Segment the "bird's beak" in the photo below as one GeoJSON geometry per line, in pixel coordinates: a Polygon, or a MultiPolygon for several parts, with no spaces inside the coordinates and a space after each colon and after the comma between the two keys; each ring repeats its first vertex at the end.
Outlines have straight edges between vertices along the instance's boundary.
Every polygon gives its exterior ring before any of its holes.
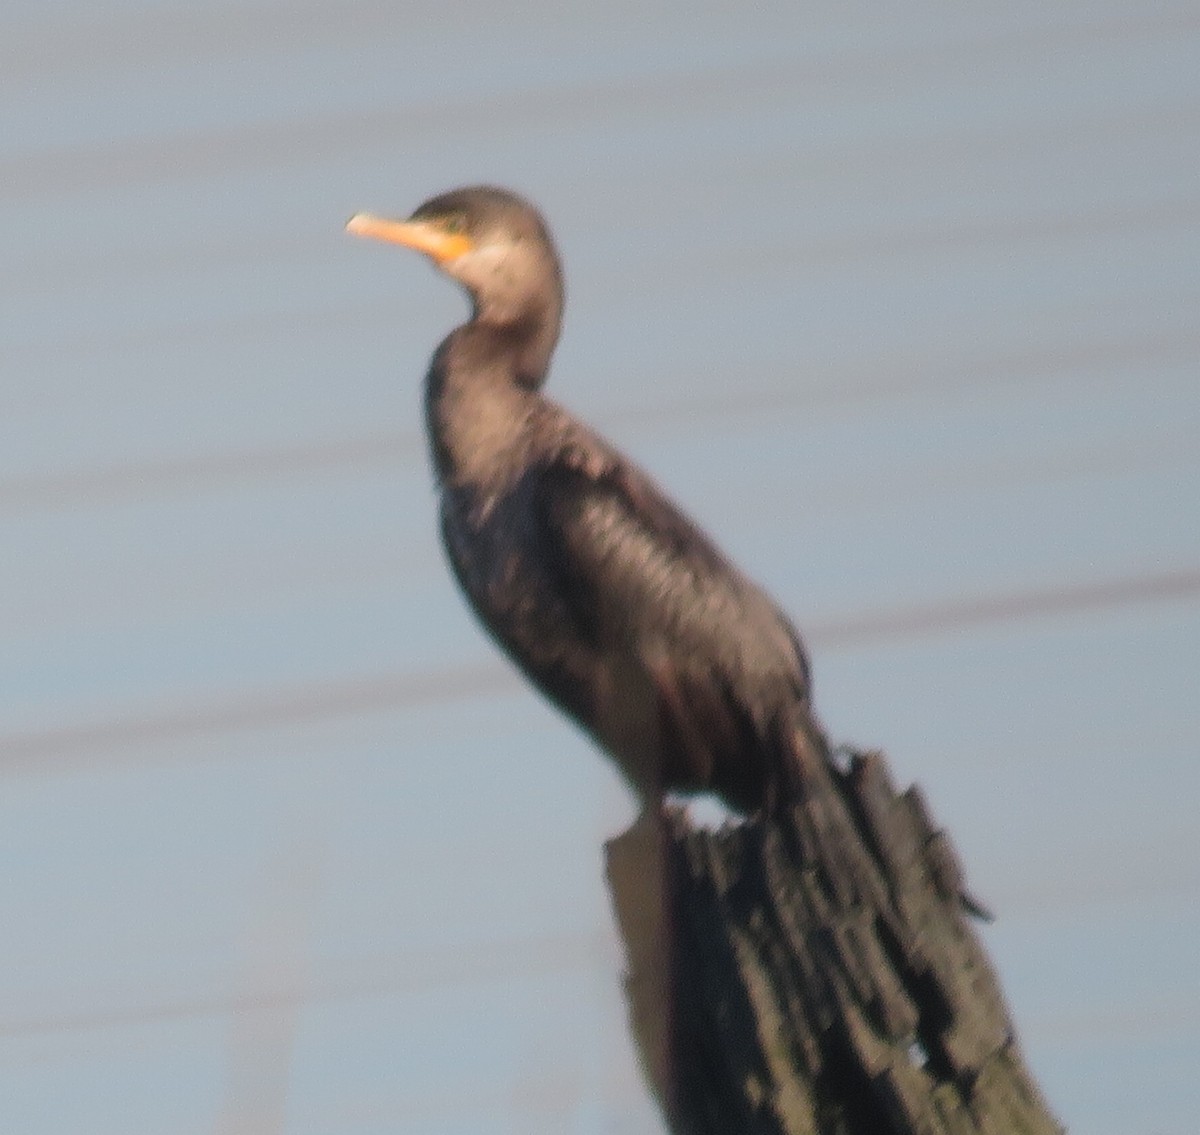
{"type": "Polygon", "coordinates": [[[346,226],[346,230],[353,234],[399,244],[426,254],[441,266],[471,251],[473,244],[469,237],[461,233],[449,233],[435,224],[425,221],[398,221],[361,213],[351,217],[346,226]]]}

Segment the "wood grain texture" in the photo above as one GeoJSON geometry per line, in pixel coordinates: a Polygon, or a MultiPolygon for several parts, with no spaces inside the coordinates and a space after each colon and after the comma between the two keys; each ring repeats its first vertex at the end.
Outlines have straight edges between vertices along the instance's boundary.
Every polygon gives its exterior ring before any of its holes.
{"type": "Polygon", "coordinates": [[[806,771],[800,800],[778,814],[710,830],[696,826],[676,807],[644,815],[635,827],[608,845],[609,882],[628,953],[627,995],[645,1069],[673,1132],[702,1135],[739,1131],[761,1135],[1048,1135],[1062,1131],[1025,1066],[997,977],[968,915],[961,870],[947,835],[936,828],[918,788],[897,794],[880,754],[850,753],[838,767],[821,766],[806,771]]]}

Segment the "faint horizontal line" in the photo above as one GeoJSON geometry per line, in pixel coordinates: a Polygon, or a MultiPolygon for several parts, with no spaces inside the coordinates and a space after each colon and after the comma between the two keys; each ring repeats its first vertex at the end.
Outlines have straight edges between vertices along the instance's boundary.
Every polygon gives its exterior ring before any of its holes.
{"type": "Polygon", "coordinates": [[[1068,449],[1060,444],[1044,452],[1009,453],[1006,457],[988,461],[978,456],[969,459],[887,471],[874,470],[867,476],[856,476],[851,468],[824,487],[820,494],[806,493],[803,505],[806,515],[842,513],[855,506],[875,510],[902,494],[907,499],[924,495],[956,496],[994,492],[1024,485],[1048,485],[1069,480],[1104,478],[1175,466],[1192,469],[1200,464],[1200,443],[1193,428],[1184,427],[1169,433],[1159,430],[1107,444],[1068,449]]]}
{"type": "Polygon", "coordinates": [[[1081,1038],[1089,1045],[1094,1043],[1097,1037],[1120,1038],[1125,1045],[1138,1046],[1147,1035],[1159,1038],[1171,1033],[1187,1033],[1190,1039],[1200,1024],[1200,999],[1196,998],[1190,985],[1169,1000],[1151,1001],[1140,996],[1137,1004],[1124,1003],[1087,1009],[1074,1006],[1051,1015],[1047,1013],[1030,1013],[1026,1019],[1026,1032],[1036,1031],[1046,1044],[1051,1038],[1081,1038]]]}
{"type": "MultiPolygon", "coordinates": [[[[726,385],[726,392],[643,405],[611,418],[632,424],[680,424],[692,421],[753,415],[794,407],[813,408],[845,405],[868,400],[953,391],[976,387],[982,382],[993,383],[1051,376],[1069,371],[1092,370],[1103,372],[1150,363],[1200,362],[1200,331],[1194,328],[1180,328],[1157,333],[1077,343],[1039,344],[1026,349],[992,353],[981,357],[935,357],[895,353],[864,365],[856,360],[852,366],[820,360],[795,360],[794,369],[805,378],[802,384],[756,389],[743,379],[726,385]]],[[[772,369],[781,369],[788,364],[779,362],[772,369]]]]}
{"type": "Polygon", "coordinates": [[[418,435],[396,431],[321,442],[125,463],[89,470],[72,470],[41,476],[0,481],[0,509],[63,507],[84,501],[192,490],[271,477],[288,477],[322,471],[399,466],[425,447],[418,435]]]}
{"type": "Polygon", "coordinates": [[[11,270],[0,283],[0,296],[28,294],[41,288],[59,295],[64,287],[104,285],[118,279],[127,283],[131,278],[174,278],[212,268],[243,269],[247,266],[267,264],[309,274],[313,273],[317,255],[326,254],[332,233],[340,240],[341,217],[327,216],[325,232],[313,228],[302,234],[295,233],[266,236],[221,228],[222,239],[214,239],[217,230],[208,229],[192,234],[203,238],[200,242],[181,244],[160,243],[160,234],[146,234],[149,238],[146,244],[128,245],[80,253],[71,252],[55,260],[41,255],[11,265],[11,270]]]}
{"type": "MultiPolygon", "coordinates": [[[[363,39],[377,40],[389,27],[395,9],[380,0],[344,0],[316,5],[293,5],[287,9],[221,4],[198,9],[139,10],[129,15],[106,13],[103,19],[76,19],[66,26],[59,20],[12,22],[3,58],[5,78],[11,81],[34,73],[43,81],[57,71],[74,78],[86,73],[117,74],[151,63],[161,68],[171,59],[254,58],[266,48],[272,55],[297,46],[345,44],[350,48],[363,39]]],[[[1077,16],[1059,25],[1021,25],[962,40],[901,47],[891,51],[845,51],[797,57],[796,64],[837,77],[860,72],[894,75],[906,71],[924,73],[940,64],[959,67],[977,58],[1016,52],[1027,58],[1031,52],[1056,52],[1119,36],[1124,43],[1139,35],[1178,32],[1194,26],[1192,8],[1185,6],[1106,19],[1083,24],[1077,16]]],[[[505,13],[504,28],[511,34],[528,36],[545,21],[513,11],[505,13]]],[[[422,23],[416,10],[402,27],[409,40],[441,28],[437,21],[422,23]]]]}
{"type": "MultiPolygon", "coordinates": [[[[927,178],[957,186],[967,174],[969,182],[994,167],[1009,175],[1035,159],[1041,164],[1031,175],[1044,179],[1047,169],[1059,169],[1066,158],[1088,152],[1101,170],[1114,161],[1131,159],[1125,149],[1149,142],[1163,145],[1170,153],[1180,135],[1190,135],[1200,123],[1200,104],[1194,100],[1125,105],[1088,104],[1059,116],[970,119],[923,134],[911,134],[880,126],[872,134],[822,135],[806,139],[799,168],[795,151],[768,140],[756,149],[747,147],[735,165],[713,169],[710,154],[669,155],[670,167],[647,164],[640,167],[641,191],[660,210],[669,209],[680,184],[716,191],[718,201],[746,195],[747,187],[789,185],[802,168],[805,186],[873,185],[902,171],[920,169],[927,178]],[[940,178],[929,178],[935,162],[960,167],[940,178]]],[[[1159,184],[1176,186],[1182,183],[1166,179],[1159,184]]]]}
{"type": "MultiPolygon", "coordinates": [[[[1081,212],[1045,212],[1013,217],[949,218],[915,228],[894,228],[814,240],[794,239],[786,245],[723,247],[717,241],[680,250],[674,275],[644,276],[633,288],[639,296],[676,288],[676,276],[708,278],[750,273],[766,282],[784,271],[791,277],[804,274],[806,264],[847,264],[867,260],[918,256],[950,249],[1013,246],[1022,242],[1068,241],[1176,230],[1200,225],[1200,198],[1174,197],[1146,202],[1117,203],[1081,212]]],[[[143,328],[116,327],[6,342],[3,356],[6,366],[44,365],[45,359],[136,349],[151,345],[224,342],[259,339],[282,333],[291,336],[336,328],[396,326],[396,303],[389,301],[308,310],[256,311],[220,318],[193,319],[143,328]]],[[[253,261],[311,264],[292,240],[255,238],[193,248],[151,249],[108,257],[70,258],[48,263],[42,260],[15,266],[0,287],[0,295],[26,292],[32,287],[74,286],[90,274],[96,284],[107,284],[128,270],[156,275],[196,263],[238,265],[253,261]]],[[[632,287],[627,273],[592,276],[592,295],[628,297],[632,287]]],[[[327,218],[330,232],[338,225],[327,218]]]]}
{"type": "MultiPolygon", "coordinates": [[[[397,709],[513,692],[520,687],[516,672],[498,663],[282,689],[203,705],[177,707],[99,722],[0,737],[0,768],[36,772],[36,762],[78,757],[97,751],[151,746],[197,735],[283,727],[305,722],[393,711],[397,709]]],[[[987,623],[997,624],[1200,596],[1200,569],[1186,569],[933,604],[894,608],[847,619],[808,623],[803,633],[809,644],[825,651],[844,650],[880,642],[944,633],[987,623]]]]}
{"type": "Polygon", "coordinates": [[[826,649],[838,649],[895,638],[911,638],[987,623],[1000,623],[1200,596],[1200,569],[1184,569],[1176,571],[1085,583],[1070,584],[1047,589],[878,612],[846,620],[825,622],[811,629],[810,640],[826,649]]]}
{"type": "MultiPolygon", "coordinates": [[[[265,48],[273,55],[296,46],[344,44],[351,50],[362,39],[376,41],[387,32],[395,9],[380,0],[342,0],[318,5],[256,8],[224,4],[197,9],[139,10],[133,14],[74,20],[67,27],[59,20],[12,22],[3,59],[6,80],[35,73],[43,81],[57,71],[75,78],[84,73],[118,74],[149,63],[161,68],[169,59],[254,58],[265,48]]],[[[897,76],[906,73],[926,74],[940,65],[957,69],[980,59],[1016,53],[1027,59],[1032,53],[1053,53],[1119,37],[1124,45],[1139,35],[1177,34],[1195,26],[1194,9],[1186,5],[1157,11],[1123,12],[1119,17],[1083,22],[1076,15],[1060,24],[1024,24],[954,41],[901,46],[894,49],[835,51],[797,56],[795,65],[829,80],[856,74],[897,76]]],[[[503,27],[509,34],[530,36],[545,20],[506,11],[503,27]]],[[[409,39],[440,30],[439,23],[421,22],[418,11],[402,27],[409,39]]]]}
{"type": "MultiPolygon", "coordinates": [[[[905,231],[885,230],[815,242],[794,242],[790,247],[779,241],[768,248],[741,248],[733,255],[714,256],[700,271],[727,272],[732,267],[762,272],[765,265],[794,267],[810,263],[843,264],[859,260],[917,255],[949,249],[1002,245],[1007,248],[1026,241],[1049,242],[1099,236],[1134,235],[1153,230],[1170,230],[1200,224],[1200,199],[1180,199],[1121,206],[1088,212],[1054,213],[1013,218],[981,219],[967,222],[947,221],[905,231]]],[[[687,271],[682,262],[675,268],[687,271]]]]}
{"type": "MultiPolygon", "coordinates": [[[[53,343],[33,341],[6,344],[0,362],[10,371],[16,367],[44,366],[45,358],[84,356],[89,362],[99,355],[168,345],[189,346],[196,344],[210,349],[217,340],[224,346],[240,342],[257,342],[274,335],[284,336],[292,343],[315,335],[324,336],[331,330],[354,331],[386,327],[394,334],[397,318],[396,301],[382,301],[343,307],[324,306],[316,309],[277,311],[258,310],[221,319],[187,321],[147,328],[87,331],[63,337],[53,343]]],[[[432,339],[430,353],[438,340],[432,339]]]]}
{"type": "Polygon", "coordinates": [[[276,728],[301,723],[393,711],[408,706],[432,704],[512,691],[518,687],[517,675],[498,665],[463,666],[452,669],[286,688],[205,704],[170,707],[159,711],[74,726],[10,735],[0,739],[0,767],[28,766],[33,762],[75,756],[89,751],[149,745],[205,734],[276,728]]]}
{"type": "MultiPolygon", "coordinates": [[[[730,392],[661,400],[596,416],[599,427],[643,432],[719,419],[742,418],[793,408],[815,408],[864,400],[934,392],[1006,377],[1038,377],[1085,368],[1108,371],[1116,367],[1200,358],[1200,334],[1191,329],[1171,333],[1075,345],[1041,346],[1027,351],[979,358],[892,358],[855,369],[797,361],[795,369],[806,376],[803,385],[756,389],[743,382],[731,384],[730,392]],[[810,380],[814,370],[829,375],[818,385],[810,380]]],[[[405,466],[424,452],[424,441],[415,434],[382,431],[339,439],[176,458],[163,458],[0,480],[0,511],[69,507],[80,503],[166,492],[206,490],[214,486],[323,471],[405,466]]]]}
{"type": "Polygon", "coordinates": [[[342,967],[344,975],[315,980],[300,986],[286,985],[272,989],[167,1000],[151,1005],[132,1003],[116,1008],[27,1017],[0,1015],[0,1037],[29,1037],[58,1032],[78,1033],[207,1016],[226,1015],[319,1002],[384,996],[409,990],[492,980],[586,966],[602,954],[605,937],[598,931],[591,934],[545,935],[469,948],[406,953],[388,957],[359,959],[342,967]]]}
{"type": "MultiPolygon", "coordinates": [[[[1010,247],[1023,242],[1070,241],[1102,236],[1136,236],[1142,233],[1186,228],[1200,223],[1200,198],[1171,198],[1155,201],[1113,205],[1085,211],[1052,212],[964,221],[949,218],[917,228],[885,229],[819,240],[773,241],[768,247],[740,246],[733,252],[722,251],[717,240],[706,245],[707,257],[698,245],[679,250],[671,277],[647,278],[635,287],[674,288],[676,278],[749,270],[767,276],[784,267],[791,273],[806,264],[846,264],[861,260],[908,257],[953,248],[975,248],[998,244],[1010,247]]],[[[0,296],[27,294],[33,287],[56,290],[85,283],[104,284],[136,274],[155,278],[208,266],[231,267],[251,263],[296,264],[312,270],[313,258],[297,240],[253,238],[165,248],[158,247],[50,261],[40,259],[14,266],[6,280],[0,282],[0,296]]],[[[594,294],[628,295],[631,285],[627,273],[594,280],[594,294]]],[[[16,349],[28,354],[44,345],[63,346],[61,338],[46,344],[28,340],[16,349]]],[[[187,324],[188,334],[215,326],[213,320],[187,324]]]]}
{"type": "MultiPolygon", "coordinates": [[[[92,143],[54,149],[31,149],[0,157],[0,200],[44,199],[98,188],[179,180],[242,169],[258,169],[273,165],[292,166],[385,144],[393,148],[396,137],[459,136],[509,122],[527,126],[675,110],[695,115],[708,105],[724,111],[752,100],[794,94],[798,102],[806,91],[832,84],[845,85],[848,75],[869,86],[889,74],[916,73],[927,79],[932,61],[960,69],[969,57],[962,45],[912,50],[905,58],[871,57],[857,73],[846,60],[762,59],[683,73],[646,75],[618,82],[596,80],[530,89],[491,91],[476,98],[427,102],[388,110],[359,108],[337,115],[195,130],[187,134],[92,143]]],[[[1180,11],[1151,26],[1165,32],[1200,26],[1200,18],[1180,11]]],[[[1036,32],[1017,35],[1013,47],[1047,46],[1036,32]]],[[[1132,28],[1122,20],[1100,34],[1127,35],[1132,28]]]]}
{"type": "MultiPolygon", "coordinates": [[[[63,1033],[78,1034],[106,1032],[152,1024],[278,1010],[330,1002],[381,998],[416,990],[479,983],[588,967],[606,956],[606,935],[598,930],[592,933],[532,936],[511,941],[432,952],[411,951],[387,956],[356,958],[339,966],[340,974],[319,977],[299,985],[287,984],[241,991],[203,993],[145,1002],[135,994],[116,1006],[87,1007],[71,1012],[0,1016],[0,1038],[22,1040],[63,1033]]],[[[1115,1009],[1089,1016],[1076,1014],[1040,1021],[1040,1030],[1069,1032],[1116,1024],[1131,1026],[1191,1024],[1198,1018],[1200,1003],[1188,1003],[1157,1011],[1153,1017],[1136,1009],[1115,1009]]],[[[1131,888],[1121,893],[1128,896],[1144,894],[1131,888]]],[[[1187,901],[1187,893],[1181,893],[1178,901],[1187,901]]],[[[1081,897],[1076,889],[1071,892],[1077,901],[1081,897]]]]}

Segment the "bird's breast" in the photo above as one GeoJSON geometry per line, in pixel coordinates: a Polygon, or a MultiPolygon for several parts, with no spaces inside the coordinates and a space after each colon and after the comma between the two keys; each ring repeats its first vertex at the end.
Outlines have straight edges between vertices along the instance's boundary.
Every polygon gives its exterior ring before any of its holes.
{"type": "Polygon", "coordinates": [[[478,616],[511,652],[518,652],[523,660],[548,657],[568,645],[575,634],[550,574],[531,519],[511,493],[485,493],[477,490],[445,487],[442,502],[442,533],[446,552],[459,581],[478,616]]]}

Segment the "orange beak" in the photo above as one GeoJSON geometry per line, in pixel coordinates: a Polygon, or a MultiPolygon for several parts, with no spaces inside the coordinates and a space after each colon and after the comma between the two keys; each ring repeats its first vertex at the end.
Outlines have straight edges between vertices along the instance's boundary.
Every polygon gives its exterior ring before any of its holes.
{"type": "Polygon", "coordinates": [[[346,230],[355,235],[372,238],[406,246],[427,255],[440,265],[444,265],[472,250],[474,244],[469,237],[460,233],[449,233],[435,224],[425,221],[396,221],[361,213],[352,217],[347,223],[346,230]]]}

